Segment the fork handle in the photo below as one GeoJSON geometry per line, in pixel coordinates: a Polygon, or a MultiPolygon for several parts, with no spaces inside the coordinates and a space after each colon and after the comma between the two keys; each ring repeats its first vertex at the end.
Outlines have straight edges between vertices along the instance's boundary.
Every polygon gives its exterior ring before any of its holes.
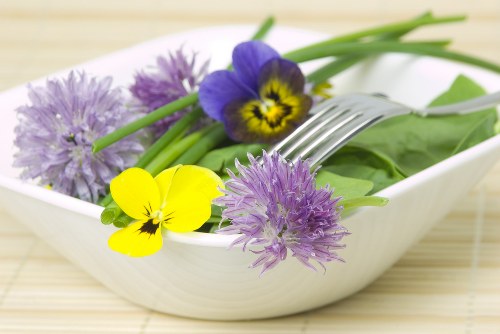
{"type": "Polygon", "coordinates": [[[471,99],[461,102],[453,104],[437,107],[432,107],[420,110],[415,110],[414,112],[422,116],[433,115],[461,114],[468,113],[496,106],[500,104],[500,91],[494,93],[471,99]]]}

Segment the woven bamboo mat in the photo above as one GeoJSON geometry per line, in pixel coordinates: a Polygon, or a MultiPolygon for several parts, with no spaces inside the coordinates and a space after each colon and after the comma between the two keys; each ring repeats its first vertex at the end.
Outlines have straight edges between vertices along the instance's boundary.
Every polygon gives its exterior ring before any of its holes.
{"type": "MultiPolygon", "coordinates": [[[[459,202],[455,209],[393,267],[369,287],[348,299],[327,307],[294,316],[262,321],[240,322],[215,322],[191,320],[157,313],[139,307],[117,297],[4,213],[0,211],[0,333],[35,333],[39,334],[72,333],[339,333],[483,333],[500,334],[500,163],[494,168],[474,190],[459,202]]],[[[174,32],[213,24],[256,23],[272,12],[281,24],[317,30],[333,34],[414,16],[429,8],[440,14],[469,13],[469,23],[421,31],[418,36],[436,37],[453,36],[455,48],[495,61],[500,62],[500,0],[455,1],[449,0],[384,2],[379,0],[347,1],[315,0],[310,2],[278,0],[237,1],[222,0],[210,1],[126,1],[0,0],[0,91],[127,46],[152,38],[174,32]]]]}

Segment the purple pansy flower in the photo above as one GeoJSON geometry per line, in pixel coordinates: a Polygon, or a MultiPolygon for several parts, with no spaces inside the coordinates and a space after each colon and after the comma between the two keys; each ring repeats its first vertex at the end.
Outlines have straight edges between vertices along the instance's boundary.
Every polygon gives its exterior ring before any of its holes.
{"type": "MultiPolygon", "coordinates": [[[[140,71],[135,76],[135,81],[130,89],[133,96],[132,107],[147,113],[187,95],[197,90],[202,79],[206,75],[208,67],[208,61],[203,62],[198,68],[196,61],[196,54],[193,53],[189,58],[181,47],[173,53],[169,53],[168,57],[158,56],[156,60],[156,66],[149,71],[140,71]]],[[[156,139],[160,136],[174,123],[184,114],[186,110],[181,110],[157,122],[152,125],[153,133],[156,139]]]]}
{"type": "Polygon", "coordinates": [[[332,191],[327,188],[316,189],[314,174],[310,172],[310,167],[307,162],[299,161],[293,165],[283,159],[278,153],[268,154],[264,152],[261,162],[249,155],[250,165],[246,167],[237,162],[238,177],[229,171],[231,178],[226,184],[225,195],[215,200],[216,204],[224,207],[222,218],[229,221],[230,225],[216,232],[224,234],[242,234],[231,245],[243,244],[243,251],[247,245],[252,246],[252,251],[260,255],[251,267],[262,266],[262,273],[274,267],[287,257],[288,251],[303,264],[310,268],[316,269],[309,261],[314,260],[324,268],[324,263],[334,260],[342,260],[335,251],[345,246],[339,243],[348,232],[339,222],[341,208],[338,204],[340,197],[332,198],[332,191]]]}
{"type": "Polygon", "coordinates": [[[245,142],[273,143],[285,137],[300,125],[305,119],[312,103],[311,98],[304,93],[305,78],[297,64],[282,58],[274,49],[260,41],[251,41],[236,45],[232,56],[234,71],[224,70],[213,72],[202,81],[199,91],[199,97],[200,103],[206,113],[215,120],[223,122],[229,136],[235,140],[245,142]]]}
{"type": "Polygon", "coordinates": [[[47,80],[45,87],[29,87],[28,96],[31,104],[22,106],[17,109],[20,121],[15,130],[16,138],[14,143],[20,149],[15,155],[14,166],[22,168],[21,179],[32,179],[39,178],[40,185],[50,185],[53,190],[95,203],[101,195],[105,195],[107,185],[120,171],[133,165],[139,153],[144,150],[137,137],[128,137],[96,154],[92,153],[92,144],[96,139],[105,135],[130,122],[134,116],[124,108],[122,95],[119,89],[111,89],[112,80],[110,76],[101,80],[90,78],[84,73],[71,72],[67,78],[60,80],[47,80]]]}

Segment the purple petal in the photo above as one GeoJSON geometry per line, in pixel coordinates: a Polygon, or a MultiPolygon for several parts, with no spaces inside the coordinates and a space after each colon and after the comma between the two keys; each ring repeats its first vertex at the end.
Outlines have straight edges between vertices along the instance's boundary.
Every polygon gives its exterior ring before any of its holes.
{"type": "Polygon", "coordinates": [[[227,104],[235,100],[248,100],[256,97],[254,93],[239,80],[235,73],[225,70],[216,71],[205,77],[200,86],[199,93],[199,101],[206,114],[217,121],[223,121],[223,110],[227,104]]]}
{"type": "Polygon", "coordinates": [[[234,48],[232,58],[234,69],[236,74],[242,82],[256,92],[258,88],[257,83],[262,66],[270,60],[276,58],[280,58],[280,55],[272,48],[266,44],[260,41],[248,41],[250,42],[245,42],[238,45],[234,48]]]}
{"type": "Polygon", "coordinates": [[[259,92],[265,84],[272,80],[276,80],[289,88],[291,93],[294,95],[302,95],[304,91],[305,79],[298,65],[295,63],[285,59],[273,59],[263,64],[258,80],[259,92]]]}

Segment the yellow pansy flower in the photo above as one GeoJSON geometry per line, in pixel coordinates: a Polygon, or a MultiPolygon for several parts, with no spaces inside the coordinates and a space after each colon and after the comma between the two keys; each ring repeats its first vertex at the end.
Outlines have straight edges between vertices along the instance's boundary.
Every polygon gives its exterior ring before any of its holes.
{"type": "Polygon", "coordinates": [[[163,171],[154,178],[150,173],[140,168],[130,168],[124,171],[112,180],[110,186],[111,195],[116,203],[127,215],[136,220],[128,226],[114,233],[109,239],[108,243],[110,248],[118,252],[135,257],[151,255],[161,249],[163,243],[162,230],[165,229],[176,232],[189,232],[200,228],[208,219],[211,215],[211,206],[212,200],[222,195],[223,182],[215,173],[208,169],[192,165],[179,165],[163,171]]]}

